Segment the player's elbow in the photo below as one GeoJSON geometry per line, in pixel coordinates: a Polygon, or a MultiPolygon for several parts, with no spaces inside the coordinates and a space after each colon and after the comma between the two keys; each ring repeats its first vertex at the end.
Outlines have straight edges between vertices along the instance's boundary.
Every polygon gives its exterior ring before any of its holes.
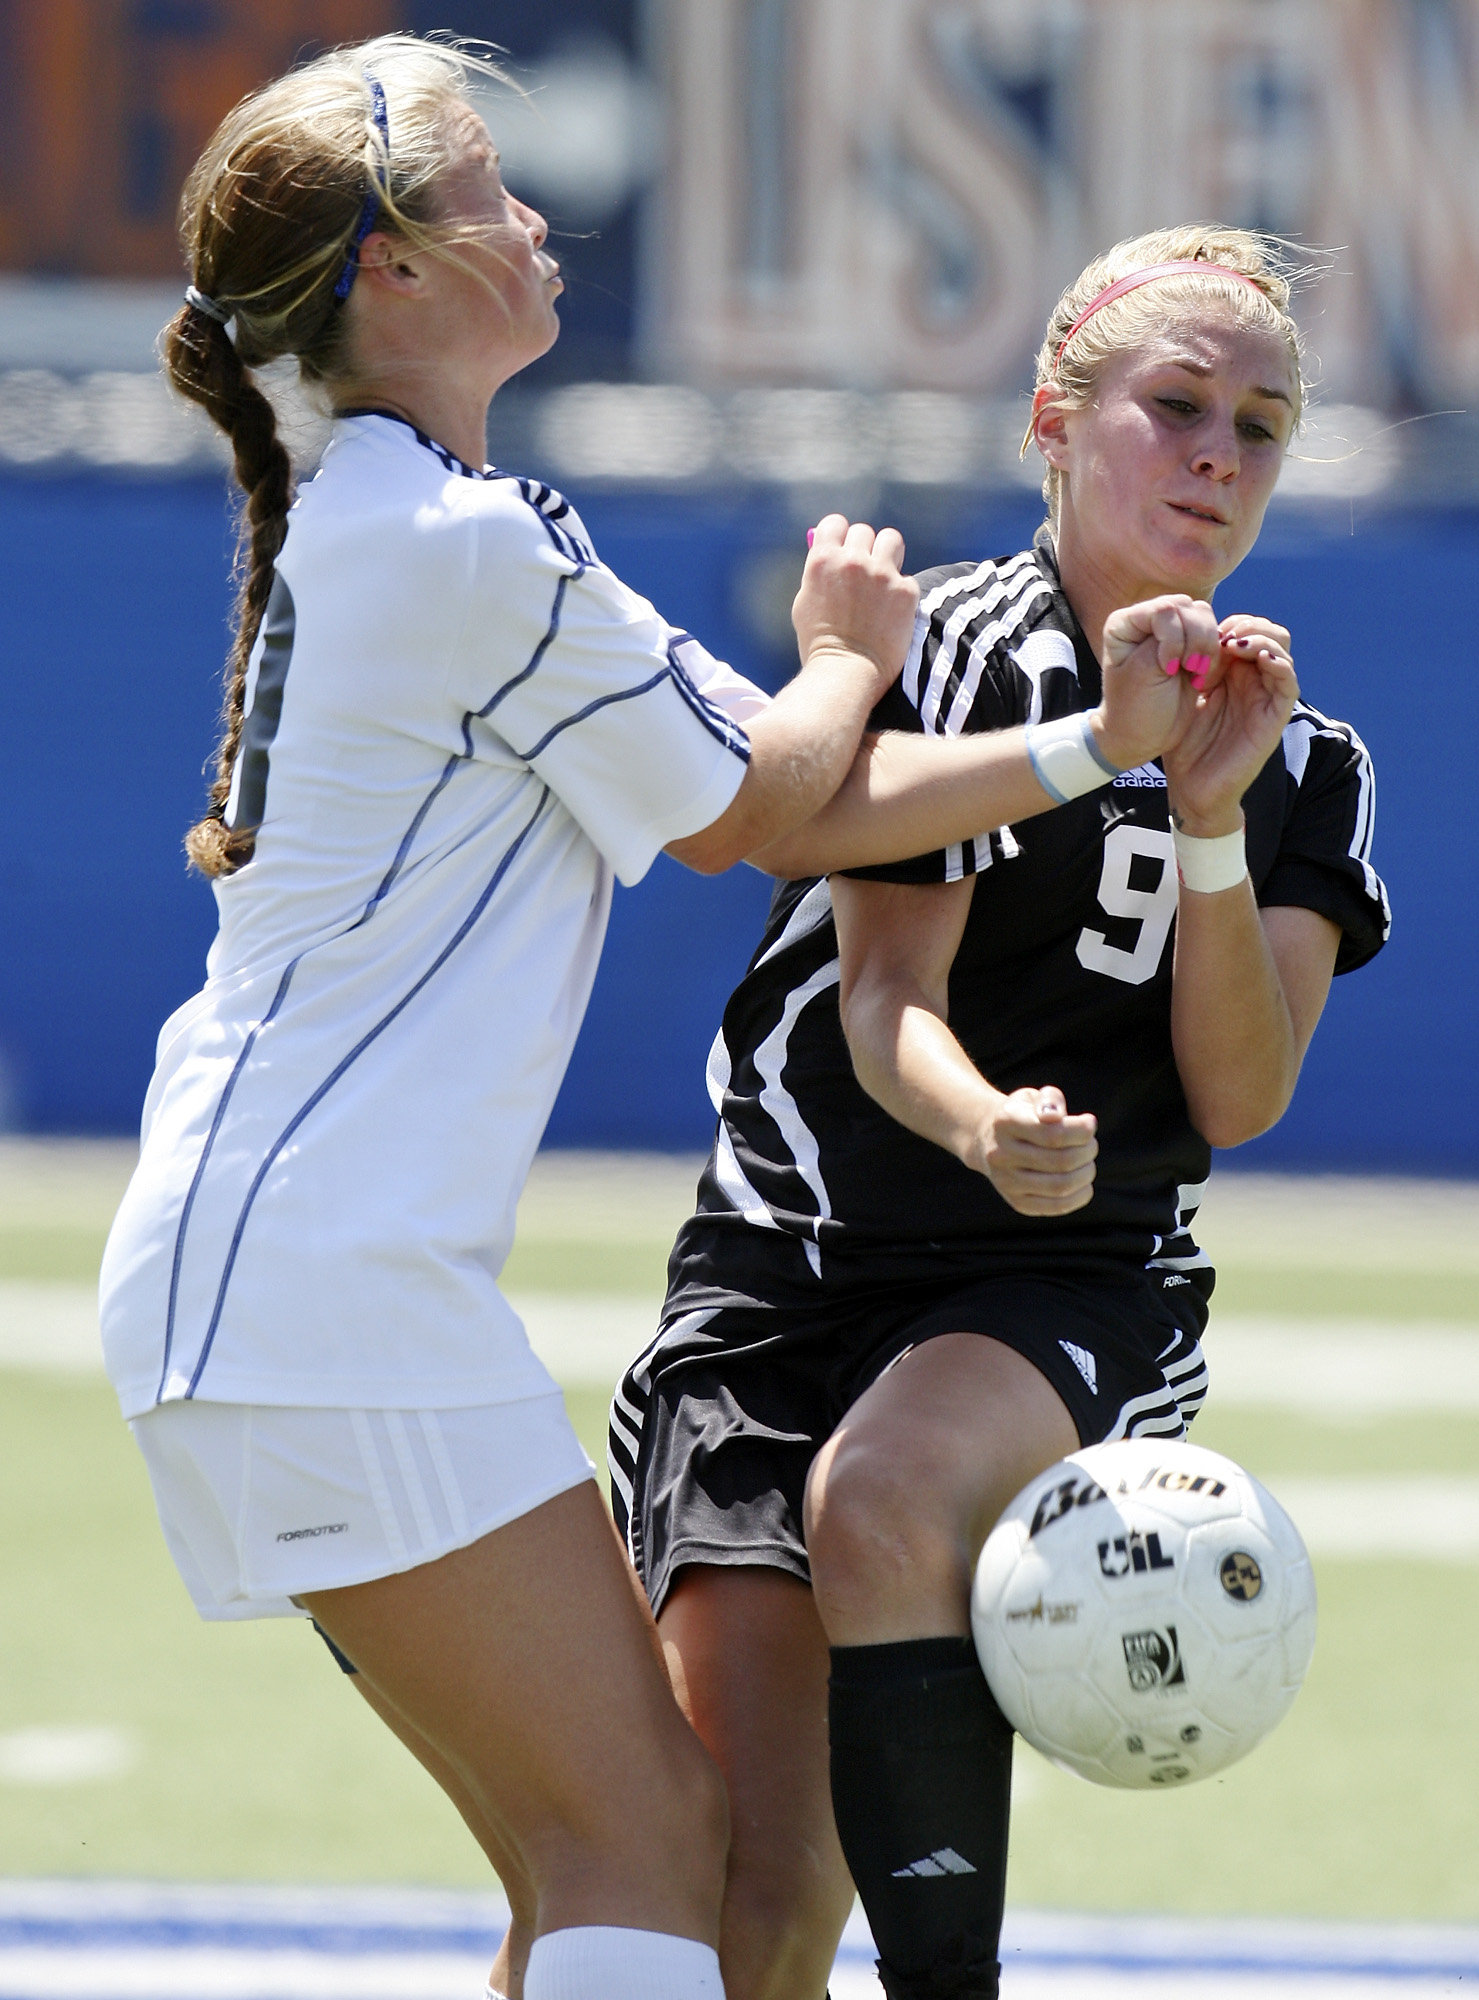
{"type": "Polygon", "coordinates": [[[1191,1125],[1209,1145],[1222,1151],[1240,1147],[1274,1128],[1289,1107],[1299,1077],[1302,1050],[1292,1045],[1283,1050],[1265,1045],[1221,1051],[1213,1058],[1177,1047],[1177,1062],[1191,1125]]]}
{"type": "Polygon", "coordinates": [[[747,856],[746,827],[733,817],[732,810],[717,821],[693,834],[667,843],[665,852],[694,872],[707,876],[723,873],[747,856]]]}
{"type": "Polygon", "coordinates": [[[1272,1122],[1254,1124],[1244,1121],[1204,1117],[1193,1119],[1193,1124],[1208,1146],[1216,1150],[1231,1150],[1247,1143],[1269,1129],[1272,1122]]]}
{"type": "Polygon", "coordinates": [[[728,843],[706,843],[700,835],[689,839],[670,843],[665,851],[693,872],[706,876],[713,876],[727,871],[742,856],[730,852],[728,843]]]}
{"type": "MultiPolygon", "coordinates": [[[[690,869],[705,875],[716,875],[776,844],[791,831],[781,822],[777,802],[753,782],[753,766],[727,809],[713,822],[693,834],[668,843],[665,851],[690,869]]],[[[777,872],[767,866],[765,873],[777,872]]]]}
{"type": "Polygon", "coordinates": [[[810,822],[750,851],[743,858],[758,870],[779,880],[793,881],[817,877],[828,873],[837,863],[831,848],[819,836],[810,822]]]}
{"type": "Polygon", "coordinates": [[[1279,1092],[1276,1097],[1260,1102],[1244,1098],[1220,1104],[1190,1105],[1191,1120],[1195,1128],[1208,1145],[1218,1150],[1231,1150],[1260,1137],[1278,1123],[1287,1108],[1292,1093],[1279,1092]]]}

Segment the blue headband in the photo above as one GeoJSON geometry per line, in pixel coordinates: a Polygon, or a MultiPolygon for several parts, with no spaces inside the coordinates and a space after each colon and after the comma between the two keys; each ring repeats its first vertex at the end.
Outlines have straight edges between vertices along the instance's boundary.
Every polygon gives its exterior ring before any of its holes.
{"type": "Polygon", "coordinates": [[[372,186],[364,201],[343,268],[334,288],[333,298],[341,302],[347,298],[358,272],[360,247],[377,220],[383,192],[388,191],[389,157],[388,117],[385,92],[379,80],[367,75],[372,101],[372,118],[384,145],[386,182],[384,187],[372,186]]]}

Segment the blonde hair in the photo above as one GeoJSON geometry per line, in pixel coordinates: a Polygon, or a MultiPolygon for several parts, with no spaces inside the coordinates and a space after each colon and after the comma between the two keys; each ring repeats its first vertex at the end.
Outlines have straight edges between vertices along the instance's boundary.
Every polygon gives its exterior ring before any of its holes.
{"type": "Polygon", "coordinates": [[[208,812],[185,838],[190,862],[209,877],[233,871],[252,857],[257,829],[224,824],[231,779],[242,734],[247,663],[263,617],[293,498],[293,470],[272,407],[250,372],[289,355],[309,383],[330,382],[344,370],[343,278],[356,267],[363,222],[403,237],[416,249],[452,256],[464,229],[438,218],[437,187],[451,164],[455,116],[474,74],[504,80],[478,44],[393,34],[324,54],[250,95],[227,115],[197,162],[182,193],[180,216],[182,246],[192,285],[234,321],[235,334],[194,304],[183,304],[160,337],[167,372],[177,391],[203,406],[232,443],[235,474],[242,491],[238,593],[220,737],[208,812]],[[376,123],[372,79],[384,93],[389,143],[376,123]]]}
{"type": "MultiPolygon", "coordinates": [[[[1039,391],[1052,389],[1051,403],[1073,410],[1090,405],[1105,366],[1115,355],[1136,350],[1174,321],[1202,314],[1213,305],[1231,312],[1240,326],[1264,326],[1284,340],[1295,382],[1295,424],[1299,422],[1307,392],[1302,335],[1288,308],[1293,287],[1310,272],[1282,241],[1254,231],[1210,224],[1188,224],[1127,239],[1093,260],[1061,296],[1053,310],[1036,361],[1033,414],[1023,443],[1023,456],[1035,437],[1039,391]],[[1132,290],[1098,310],[1063,348],[1068,332],[1094,299],[1117,280],[1157,264],[1199,260],[1239,273],[1252,284],[1214,272],[1174,274],[1132,290]]],[[[1056,528],[1061,500],[1061,473],[1049,466],[1042,486],[1051,524],[1056,528]]]]}

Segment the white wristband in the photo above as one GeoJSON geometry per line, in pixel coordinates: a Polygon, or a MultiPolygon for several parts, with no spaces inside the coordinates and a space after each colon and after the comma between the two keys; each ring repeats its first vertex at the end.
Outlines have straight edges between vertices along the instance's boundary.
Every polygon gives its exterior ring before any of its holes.
{"type": "Polygon", "coordinates": [[[1196,893],[1212,894],[1237,886],[1247,877],[1244,829],[1240,829],[1225,836],[1199,839],[1173,829],[1174,845],[1181,886],[1196,893]]]}
{"type": "Polygon", "coordinates": [[[1061,805],[1102,787],[1121,772],[1102,755],[1094,737],[1088,714],[1080,713],[1045,723],[1028,725],[1025,733],[1027,753],[1035,777],[1054,802],[1061,805]]]}

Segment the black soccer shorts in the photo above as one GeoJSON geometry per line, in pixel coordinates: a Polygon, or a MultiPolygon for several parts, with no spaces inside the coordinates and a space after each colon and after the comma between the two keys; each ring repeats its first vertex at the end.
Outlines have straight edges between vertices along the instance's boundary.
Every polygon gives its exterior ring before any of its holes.
{"type": "Polygon", "coordinates": [[[1200,1343],[1207,1312],[1199,1288],[1178,1275],[1148,1272],[1115,1284],[1005,1275],[962,1283],[852,1289],[803,1312],[749,1302],[693,1311],[669,1311],[653,1343],[628,1371],[612,1399],[610,1441],[613,1509],[655,1612],[660,1609],[674,1575],[685,1564],[774,1567],[810,1582],[802,1525],[804,1487],[811,1460],[857,1398],[909,1349],[942,1333],[973,1332],[993,1337],[1023,1354],[1049,1381],[1067,1406],[1083,1444],[1132,1435],[1181,1436],[1206,1395],[1207,1374],[1200,1343]]]}

